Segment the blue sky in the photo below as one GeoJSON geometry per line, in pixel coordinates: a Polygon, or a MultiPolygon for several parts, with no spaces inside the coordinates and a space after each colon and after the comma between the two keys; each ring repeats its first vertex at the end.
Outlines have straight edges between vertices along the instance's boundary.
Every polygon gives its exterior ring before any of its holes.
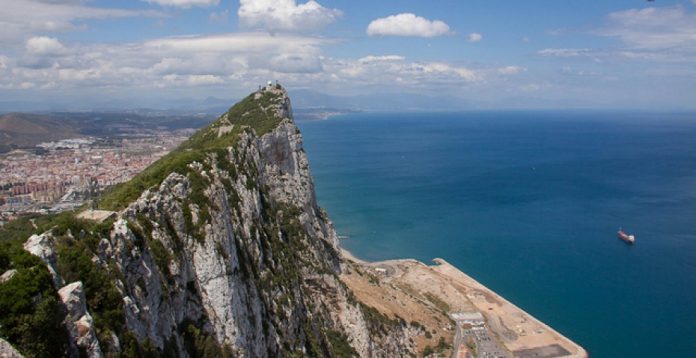
{"type": "Polygon", "coordinates": [[[278,79],[290,89],[306,89],[330,95],[343,96],[404,93],[462,98],[462,108],[545,108],[696,109],[696,0],[666,1],[615,0],[519,1],[464,1],[325,0],[311,1],[279,0],[132,0],[128,1],[48,0],[5,0],[0,11],[0,109],[27,108],[166,107],[172,104],[199,103],[209,97],[234,100],[253,90],[261,82],[278,79]]]}

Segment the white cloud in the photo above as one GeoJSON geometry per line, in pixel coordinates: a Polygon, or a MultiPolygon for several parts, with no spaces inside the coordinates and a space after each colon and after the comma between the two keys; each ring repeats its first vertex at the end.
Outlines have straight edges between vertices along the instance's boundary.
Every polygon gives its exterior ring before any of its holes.
{"type": "Polygon", "coordinates": [[[225,83],[224,79],[218,76],[212,75],[183,75],[171,74],[163,77],[164,82],[165,82],[169,85],[176,85],[199,86],[217,85],[225,83]]]}
{"type": "Polygon", "coordinates": [[[61,55],[65,53],[66,49],[57,39],[43,36],[33,37],[27,40],[26,45],[26,52],[32,55],[49,56],[61,55]]]}
{"type": "Polygon", "coordinates": [[[171,96],[239,96],[270,79],[277,79],[289,87],[311,87],[315,90],[338,94],[371,93],[389,84],[410,92],[433,93],[440,90],[449,93],[461,93],[495,83],[503,72],[510,74],[521,69],[489,67],[469,67],[468,65],[442,62],[413,62],[398,54],[375,54],[357,58],[333,58],[324,56],[322,48],[334,40],[302,35],[278,34],[274,36],[264,32],[250,32],[213,35],[160,38],[136,43],[63,43],[51,37],[32,37],[16,56],[0,58],[0,87],[5,93],[57,97],[63,94],[73,93],[76,99],[82,96],[99,97],[102,93],[139,97],[157,96],[164,98],[171,96]],[[186,91],[186,87],[196,87],[196,91],[186,91]]]}
{"type": "Polygon", "coordinates": [[[197,6],[202,7],[211,6],[215,6],[219,4],[219,0],[141,0],[149,3],[153,3],[157,4],[161,6],[167,6],[183,8],[187,9],[193,7],[197,6]]]}
{"type": "Polygon", "coordinates": [[[320,73],[323,69],[322,63],[320,57],[313,54],[306,53],[288,54],[282,53],[284,54],[279,54],[269,59],[266,66],[271,70],[282,73],[292,73],[296,74],[303,73],[320,73]]]}
{"type": "Polygon", "coordinates": [[[675,7],[634,9],[615,12],[608,15],[608,23],[604,28],[590,32],[595,35],[619,39],[620,45],[610,49],[568,48],[549,48],[538,51],[538,55],[550,57],[583,57],[597,62],[630,60],[635,61],[690,63],[696,61],[696,12],[689,12],[679,5],[675,7]]]}
{"type": "Polygon", "coordinates": [[[548,48],[546,49],[542,49],[536,53],[542,56],[565,57],[575,57],[587,54],[591,51],[586,48],[548,48]]]}
{"type": "Polygon", "coordinates": [[[393,83],[403,87],[420,88],[451,86],[457,88],[464,84],[477,82],[483,78],[483,72],[461,66],[439,62],[407,62],[402,56],[369,56],[356,60],[329,60],[325,65],[327,74],[336,74],[334,80],[349,83],[353,86],[378,87],[393,83]]]}
{"type": "Polygon", "coordinates": [[[231,81],[237,82],[249,78],[268,78],[270,74],[307,75],[322,72],[322,61],[319,46],[330,41],[311,37],[284,35],[272,36],[266,33],[235,33],[211,36],[196,36],[154,39],[140,43],[114,45],[106,44],[66,46],[55,39],[47,37],[34,37],[27,41],[24,52],[14,64],[4,57],[0,58],[2,65],[8,67],[10,76],[0,76],[0,85],[4,88],[18,88],[21,82],[31,82],[41,87],[50,86],[54,88],[83,88],[104,86],[132,88],[158,86],[207,86],[218,85],[231,81]]]}
{"type": "Polygon", "coordinates": [[[511,75],[520,73],[526,71],[526,68],[518,66],[510,65],[512,66],[507,66],[499,68],[497,69],[498,73],[505,75],[511,75]]]}
{"type": "Polygon", "coordinates": [[[99,19],[142,16],[156,17],[163,16],[160,12],[93,7],[81,5],[82,1],[58,0],[45,0],[41,1],[25,0],[3,1],[0,13],[0,43],[13,44],[22,43],[29,37],[37,33],[72,30],[77,28],[73,21],[83,19],[99,19]]]}
{"type": "Polygon", "coordinates": [[[377,56],[369,55],[358,59],[358,62],[363,63],[386,62],[404,61],[405,57],[397,55],[387,55],[377,56]]]}
{"type": "Polygon", "coordinates": [[[610,26],[597,32],[601,35],[618,38],[627,45],[635,49],[652,50],[664,50],[668,49],[696,51],[696,13],[690,13],[680,6],[665,8],[657,8],[633,9],[609,14],[610,26]]]}
{"type": "Polygon", "coordinates": [[[252,32],[250,33],[239,33],[205,36],[174,37],[158,39],[144,42],[144,47],[148,49],[184,53],[228,53],[251,54],[259,54],[305,52],[318,52],[317,46],[331,41],[312,37],[293,35],[279,35],[271,36],[265,33],[252,32]]]}
{"type": "Polygon", "coordinates": [[[439,20],[429,20],[411,13],[401,13],[403,14],[394,15],[383,18],[376,19],[369,24],[366,31],[369,36],[397,36],[420,37],[434,37],[449,34],[450,30],[449,26],[444,22],[439,20]]]}
{"type": "Polygon", "coordinates": [[[315,1],[311,0],[303,4],[299,4],[294,0],[240,0],[240,6],[238,10],[238,16],[242,25],[246,27],[264,29],[272,32],[279,31],[304,31],[317,29],[325,26],[337,20],[343,14],[339,10],[325,8],[315,1]]]}
{"type": "Polygon", "coordinates": [[[5,55],[0,55],[0,70],[3,70],[7,68],[8,66],[7,64],[9,61],[8,57],[4,56],[5,55]]]}
{"type": "Polygon", "coordinates": [[[482,40],[483,36],[482,34],[473,32],[475,33],[470,33],[467,37],[467,41],[472,42],[477,42],[481,40],[482,40]]]}

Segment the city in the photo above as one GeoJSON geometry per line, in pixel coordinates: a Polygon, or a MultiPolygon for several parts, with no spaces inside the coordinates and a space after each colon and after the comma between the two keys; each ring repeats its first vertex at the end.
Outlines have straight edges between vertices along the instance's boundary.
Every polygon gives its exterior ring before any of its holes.
{"type": "Polygon", "coordinates": [[[177,130],[159,130],[149,131],[145,134],[119,137],[94,137],[67,139],[39,144],[35,148],[15,150],[0,156],[0,223],[11,220],[22,214],[58,212],[74,209],[83,205],[111,186],[126,181],[177,146],[192,133],[194,129],[181,129],[177,130]]]}

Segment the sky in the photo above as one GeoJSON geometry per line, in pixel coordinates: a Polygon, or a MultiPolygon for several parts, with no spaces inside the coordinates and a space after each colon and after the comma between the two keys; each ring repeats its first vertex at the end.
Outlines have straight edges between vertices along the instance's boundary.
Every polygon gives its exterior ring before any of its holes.
{"type": "Polygon", "coordinates": [[[212,98],[231,101],[241,98],[268,80],[277,80],[291,91],[305,90],[333,96],[378,96],[403,94],[461,99],[462,109],[569,108],[679,110],[696,110],[696,0],[563,0],[494,1],[482,0],[239,0],[0,0],[0,111],[19,110],[167,107],[201,104],[212,98]]]}

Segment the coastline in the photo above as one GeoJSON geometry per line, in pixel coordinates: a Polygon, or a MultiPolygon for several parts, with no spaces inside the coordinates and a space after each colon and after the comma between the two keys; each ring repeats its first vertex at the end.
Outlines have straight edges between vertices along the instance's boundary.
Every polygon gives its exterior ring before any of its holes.
{"type": "MultiPolygon", "coordinates": [[[[511,357],[570,357],[577,358],[588,357],[587,352],[581,346],[485,286],[443,259],[439,258],[432,259],[435,264],[429,265],[414,259],[401,259],[372,262],[363,260],[341,246],[341,255],[353,267],[349,267],[349,271],[357,271],[358,275],[351,273],[341,275],[345,283],[355,291],[357,296],[388,316],[403,318],[407,321],[414,318],[403,316],[413,313],[423,322],[426,315],[435,315],[435,320],[431,323],[452,346],[452,356],[465,356],[470,349],[466,334],[471,332],[470,322],[458,319],[463,315],[479,312],[485,319],[485,329],[490,331],[492,339],[506,350],[505,355],[511,357]],[[443,312],[455,326],[440,324],[443,312]],[[393,302],[381,302],[373,297],[394,297],[393,302]],[[366,272],[369,282],[365,284],[361,278],[366,272]],[[439,312],[432,306],[441,306],[439,312]]],[[[420,346],[430,344],[430,341],[420,340],[420,346]]]]}

